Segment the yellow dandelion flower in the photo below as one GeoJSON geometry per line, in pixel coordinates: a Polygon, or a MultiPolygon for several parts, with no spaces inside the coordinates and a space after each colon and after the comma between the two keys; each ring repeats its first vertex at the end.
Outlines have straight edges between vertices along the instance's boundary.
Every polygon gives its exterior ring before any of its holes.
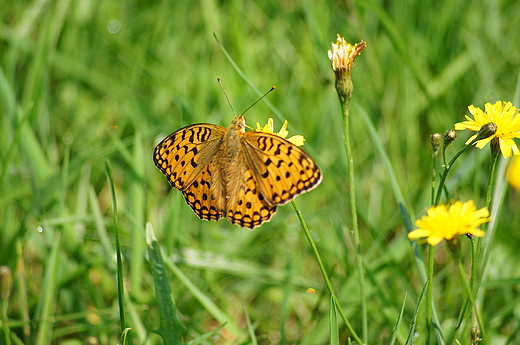
{"type": "Polygon", "coordinates": [[[506,178],[510,185],[520,192],[520,156],[516,156],[513,160],[509,166],[506,174],[506,178]]]}
{"type": "Polygon", "coordinates": [[[458,201],[452,204],[433,206],[428,209],[426,215],[417,220],[415,224],[418,228],[407,235],[410,240],[414,240],[426,237],[429,244],[435,246],[444,239],[450,240],[459,235],[471,234],[478,237],[483,237],[485,232],[477,228],[482,224],[490,221],[488,209],[484,207],[477,211],[474,204],[471,200],[465,203],[458,201]]]}
{"type": "Polygon", "coordinates": [[[274,122],[272,118],[269,118],[267,124],[263,127],[262,128],[258,122],[256,123],[257,127],[256,131],[260,131],[262,132],[274,134],[283,138],[287,140],[297,146],[301,146],[304,145],[304,141],[305,141],[304,137],[301,135],[296,135],[289,138],[285,138],[288,136],[289,132],[287,131],[288,121],[286,120],[282,126],[282,127],[278,133],[274,133],[274,122]]]}
{"type": "MultiPolygon", "coordinates": [[[[519,110],[509,102],[498,101],[494,104],[486,103],[484,111],[471,105],[468,108],[474,119],[466,116],[467,121],[462,122],[455,124],[455,130],[469,129],[478,132],[485,124],[494,123],[496,126],[496,132],[487,137],[477,141],[476,146],[481,149],[492,140],[497,140],[502,153],[505,158],[511,157],[512,153],[515,155],[520,155],[520,152],[513,138],[520,138],[520,119],[519,110]]],[[[466,143],[466,145],[475,139],[478,134],[474,134],[466,143]]]]}

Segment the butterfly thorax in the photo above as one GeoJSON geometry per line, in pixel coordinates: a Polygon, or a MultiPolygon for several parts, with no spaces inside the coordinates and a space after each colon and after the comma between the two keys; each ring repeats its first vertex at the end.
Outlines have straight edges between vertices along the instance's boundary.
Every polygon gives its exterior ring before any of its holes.
{"type": "Polygon", "coordinates": [[[240,153],[240,145],[242,145],[241,140],[240,134],[245,132],[245,121],[242,115],[240,115],[235,119],[233,120],[230,126],[224,135],[222,141],[221,148],[228,157],[229,161],[235,160],[240,153]]]}
{"type": "Polygon", "coordinates": [[[225,200],[225,205],[219,205],[228,210],[230,205],[236,204],[235,196],[240,195],[240,191],[244,190],[246,186],[246,182],[244,177],[247,167],[244,163],[244,152],[241,134],[245,132],[245,120],[241,115],[234,119],[222,138],[220,146],[214,157],[213,161],[215,168],[211,178],[211,188],[214,193],[221,196],[220,200],[225,200]]]}

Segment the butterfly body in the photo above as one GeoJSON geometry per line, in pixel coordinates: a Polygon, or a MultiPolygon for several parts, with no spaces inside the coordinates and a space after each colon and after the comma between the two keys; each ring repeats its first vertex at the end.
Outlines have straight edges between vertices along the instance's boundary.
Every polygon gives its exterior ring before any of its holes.
{"type": "Polygon", "coordinates": [[[182,192],[187,203],[201,219],[214,220],[226,217],[234,224],[252,229],[270,219],[276,211],[276,206],[285,204],[300,194],[315,188],[321,181],[321,172],[315,163],[303,150],[286,140],[273,134],[256,131],[245,131],[246,126],[244,116],[238,116],[227,129],[218,125],[208,124],[189,125],[173,133],[156,146],[154,153],[154,162],[167,178],[172,186],[182,192]]]}

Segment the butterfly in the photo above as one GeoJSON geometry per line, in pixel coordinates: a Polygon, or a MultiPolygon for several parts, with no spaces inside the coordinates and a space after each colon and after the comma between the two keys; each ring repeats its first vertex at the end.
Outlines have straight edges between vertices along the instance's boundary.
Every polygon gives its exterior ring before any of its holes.
{"type": "Polygon", "coordinates": [[[322,179],[322,173],[311,157],[300,148],[287,140],[277,135],[260,131],[246,131],[246,123],[243,116],[239,115],[232,122],[228,129],[214,124],[202,123],[190,125],[180,129],[168,136],[156,146],[153,156],[155,165],[167,178],[171,186],[181,191],[187,203],[199,218],[206,220],[218,220],[225,217],[233,224],[252,229],[271,219],[278,206],[286,204],[300,194],[310,191],[319,185],[322,179]]]}

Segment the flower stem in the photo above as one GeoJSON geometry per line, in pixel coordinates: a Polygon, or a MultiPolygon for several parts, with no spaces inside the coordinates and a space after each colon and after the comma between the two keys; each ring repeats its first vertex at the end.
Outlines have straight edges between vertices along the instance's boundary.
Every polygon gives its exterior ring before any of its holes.
{"type": "MultiPolygon", "coordinates": [[[[485,267],[485,262],[481,262],[482,246],[482,238],[473,238],[472,241],[471,269],[470,278],[470,290],[472,294],[470,302],[472,304],[470,309],[474,307],[475,299],[477,295],[480,284],[485,267]]],[[[492,194],[494,183],[497,163],[500,152],[501,151],[492,149],[491,166],[486,195],[485,204],[486,208],[490,209],[491,205],[492,194]]]]}
{"type": "Polygon", "coordinates": [[[316,245],[300,210],[294,200],[291,203],[298,217],[305,234],[313,252],[323,277],[328,290],[330,294],[336,305],[338,311],[347,328],[356,342],[360,344],[362,343],[361,340],[346,317],[343,311],[335,293],[320,255],[316,245]]]}
{"type": "MultiPolygon", "coordinates": [[[[471,246],[471,262],[469,284],[467,287],[467,295],[462,305],[461,311],[453,332],[452,339],[455,339],[458,335],[461,325],[464,320],[466,315],[469,310],[473,309],[478,291],[480,281],[485,268],[485,262],[481,262],[482,238],[477,238],[473,237],[470,242],[471,246]]],[[[491,164],[491,170],[487,188],[485,204],[486,208],[490,209],[493,186],[495,177],[496,167],[499,155],[499,151],[492,151],[491,164]]],[[[465,277],[461,262],[458,263],[461,279],[465,277]]],[[[476,309],[475,311],[477,319],[480,325],[482,325],[476,309]]]]}
{"type": "Polygon", "coordinates": [[[348,159],[349,180],[351,211],[353,226],[356,262],[359,276],[361,307],[362,329],[363,344],[367,344],[368,334],[368,322],[364,282],[365,276],[363,259],[361,255],[359,232],[356,203],[354,169],[354,162],[350,143],[349,114],[350,104],[354,88],[351,76],[351,70],[356,56],[366,47],[366,43],[363,41],[355,45],[348,44],[338,33],[337,43],[332,45],[332,49],[328,51],[328,54],[335,77],[335,86],[342,109],[344,120],[344,142],[348,159]]]}
{"type": "Polygon", "coordinates": [[[454,163],[458,158],[461,155],[470,147],[479,140],[481,139],[476,137],[473,141],[466,145],[450,160],[449,164],[444,166],[445,169],[441,177],[437,191],[437,193],[435,199],[434,206],[437,206],[440,200],[440,197],[444,188],[444,185],[448,174],[452,167],[454,163]]]}
{"type": "MultiPolygon", "coordinates": [[[[435,189],[436,171],[437,159],[437,155],[438,154],[434,153],[432,155],[432,172],[431,191],[431,204],[433,205],[435,198],[435,189]]],[[[443,155],[444,157],[444,153],[443,151],[443,155]]]]}
{"type": "MultiPolygon", "coordinates": [[[[478,289],[478,281],[477,283],[478,276],[482,274],[484,270],[484,267],[480,267],[481,265],[480,260],[481,256],[482,238],[473,238],[472,253],[472,260],[470,282],[470,286],[473,292],[473,295],[476,296],[478,289]]],[[[486,195],[485,206],[486,208],[490,209],[491,205],[491,201],[494,182],[497,162],[498,162],[499,152],[492,150],[491,165],[490,177],[489,178],[486,195]]]]}
{"type": "Polygon", "coordinates": [[[489,210],[491,206],[491,201],[494,182],[497,164],[499,155],[500,155],[500,151],[496,150],[492,150],[491,164],[491,168],[490,175],[488,183],[486,197],[485,205],[489,210]]]}
{"type": "Polygon", "coordinates": [[[361,249],[359,231],[357,212],[355,183],[354,162],[350,141],[350,123],[349,119],[350,99],[352,98],[348,97],[345,102],[341,102],[344,119],[344,141],[346,152],[348,159],[349,187],[350,185],[350,201],[351,205],[352,227],[354,235],[355,253],[357,267],[359,275],[359,281],[361,304],[362,328],[363,344],[367,344],[368,330],[368,322],[365,291],[365,274],[363,260],[361,253],[361,249]]]}
{"type": "Polygon", "coordinates": [[[427,321],[427,337],[426,344],[430,344],[432,337],[431,337],[433,329],[432,315],[433,303],[433,287],[434,265],[434,252],[435,246],[429,245],[428,269],[428,275],[429,283],[427,289],[427,305],[426,303],[427,309],[426,313],[427,321]]]}

